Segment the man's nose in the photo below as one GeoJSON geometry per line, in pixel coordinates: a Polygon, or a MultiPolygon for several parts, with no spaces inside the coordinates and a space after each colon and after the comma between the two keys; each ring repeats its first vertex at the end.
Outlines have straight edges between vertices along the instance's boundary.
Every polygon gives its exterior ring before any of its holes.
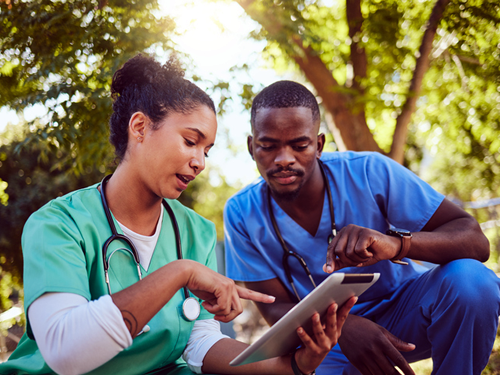
{"type": "Polygon", "coordinates": [[[286,168],[295,163],[295,159],[294,155],[292,151],[289,147],[282,147],[278,152],[275,158],[274,163],[277,165],[281,166],[282,168],[286,168]]]}

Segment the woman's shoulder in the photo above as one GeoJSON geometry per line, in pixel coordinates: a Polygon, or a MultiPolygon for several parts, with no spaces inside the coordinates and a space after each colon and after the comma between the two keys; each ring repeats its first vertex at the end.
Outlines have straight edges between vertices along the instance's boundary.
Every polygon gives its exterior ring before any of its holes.
{"type": "Polygon", "coordinates": [[[96,204],[100,204],[100,197],[99,192],[97,189],[98,183],[84,188],[76,190],[51,200],[32,214],[28,220],[28,222],[38,219],[48,220],[49,219],[61,220],[65,217],[85,216],[90,217],[92,211],[96,204]]]}

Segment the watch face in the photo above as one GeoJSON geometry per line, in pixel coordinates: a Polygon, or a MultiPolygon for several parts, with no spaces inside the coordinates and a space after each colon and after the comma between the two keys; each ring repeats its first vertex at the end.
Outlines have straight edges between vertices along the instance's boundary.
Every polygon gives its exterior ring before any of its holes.
{"type": "Polygon", "coordinates": [[[397,235],[406,236],[410,236],[411,234],[412,233],[408,230],[400,228],[392,228],[387,231],[387,234],[397,235]]]}

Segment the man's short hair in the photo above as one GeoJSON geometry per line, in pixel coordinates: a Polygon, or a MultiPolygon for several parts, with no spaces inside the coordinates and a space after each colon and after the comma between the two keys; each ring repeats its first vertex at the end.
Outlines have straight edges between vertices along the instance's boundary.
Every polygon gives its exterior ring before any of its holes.
{"type": "Polygon", "coordinates": [[[296,82],[284,80],[282,81],[278,81],[263,89],[253,100],[251,111],[251,125],[254,126],[255,119],[258,109],[263,108],[278,108],[305,107],[311,109],[313,120],[315,122],[319,120],[320,116],[319,107],[316,98],[306,87],[296,82]]]}

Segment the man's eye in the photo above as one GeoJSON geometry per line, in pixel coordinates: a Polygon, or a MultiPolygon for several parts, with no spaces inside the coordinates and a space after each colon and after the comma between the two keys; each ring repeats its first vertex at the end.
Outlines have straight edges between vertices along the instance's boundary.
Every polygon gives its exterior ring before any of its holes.
{"type": "Polygon", "coordinates": [[[306,145],[295,145],[294,147],[295,149],[300,151],[301,150],[305,150],[308,146],[308,144],[304,144],[306,145]]]}
{"type": "Polygon", "coordinates": [[[260,147],[264,150],[270,150],[274,148],[274,146],[272,145],[260,145],[260,147]]]}

